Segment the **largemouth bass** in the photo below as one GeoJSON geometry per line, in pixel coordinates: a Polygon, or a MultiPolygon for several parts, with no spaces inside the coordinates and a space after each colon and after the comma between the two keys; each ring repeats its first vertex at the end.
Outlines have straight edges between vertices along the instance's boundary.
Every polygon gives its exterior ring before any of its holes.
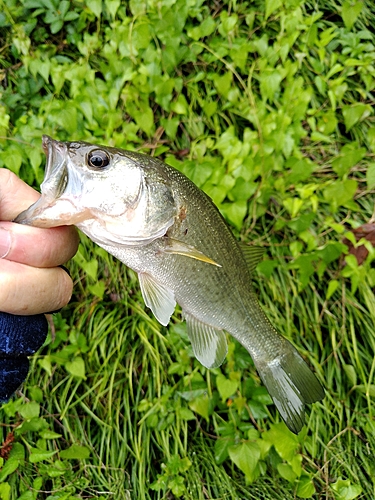
{"type": "Polygon", "coordinates": [[[180,172],[156,159],[143,154],[79,142],[59,142],[44,135],[43,147],[47,157],[45,178],[41,186],[41,198],[17,217],[16,222],[45,228],[74,224],[91,239],[132,269],[137,272],[144,301],[162,325],[167,325],[177,303],[181,306],[187,325],[187,330],[195,356],[207,368],[219,367],[227,354],[227,331],[246,348],[283,419],[292,432],[298,433],[305,422],[305,405],[323,399],[323,388],[295,348],[274,329],[259,305],[251,286],[251,275],[260,257],[259,249],[250,247],[242,248],[235,238],[210,198],[180,172]]]}

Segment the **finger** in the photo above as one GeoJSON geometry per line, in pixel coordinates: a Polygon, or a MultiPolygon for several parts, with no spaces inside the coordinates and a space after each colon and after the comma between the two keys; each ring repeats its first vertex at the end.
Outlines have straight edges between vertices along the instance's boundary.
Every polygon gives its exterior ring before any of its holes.
{"type": "Polygon", "coordinates": [[[44,229],[21,225],[5,221],[0,223],[0,257],[35,267],[45,268],[50,267],[55,267],[66,262],[76,253],[79,242],[79,238],[76,229],[72,226],[65,226],[48,229],[44,229]]]}
{"type": "Polygon", "coordinates": [[[41,269],[2,259],[0,262],[0,310],[4,312],[20,315],[29,315],[42,313],[59,309],[68,303],[71,297],[73,284],[67,273],[62,268],[51,268],[41,269]]]}
{"type": "Polygon", "coordinates": [[[12,220],[21,212],[26,209],[40,197],[39,193],[25,183],[12,172],[4,168],[0,168],[0,220],[12,220]]]}

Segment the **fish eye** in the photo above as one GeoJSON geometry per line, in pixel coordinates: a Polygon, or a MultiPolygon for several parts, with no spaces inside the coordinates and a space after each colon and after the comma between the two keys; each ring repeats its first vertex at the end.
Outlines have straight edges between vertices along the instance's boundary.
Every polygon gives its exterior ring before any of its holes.
{"type": "Polygon", "coordinates": [[[108,166],[110,162],[110,160],[109,156],[105,151],[101,150],[94,150],[89,153],[87,158],[88,164],[91,167],[95,169],[102,169],[108,166]]]}

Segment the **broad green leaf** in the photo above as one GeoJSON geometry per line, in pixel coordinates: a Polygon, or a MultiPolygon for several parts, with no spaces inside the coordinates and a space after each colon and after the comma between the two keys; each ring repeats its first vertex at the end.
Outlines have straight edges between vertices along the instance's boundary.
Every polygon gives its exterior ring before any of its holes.
{"type": "Polygon", "coordinates": [[[86,379],[85,372],[85,365],[84,361],[81,357],[77,356],[71,361],[65,363],[65,367],[68,372],[73,376],[79,378],[86,379]]]}
{"type": "Polygon", "coordinates": [[[356,192],[358,184],[357,181],[350,179],[346,180],[340,180],[334,181],[331,185],[324,189],[323,193],[324,197],[328,203],[330,203],[331,207],[334,212],[337,211],[337,208],[343,205],[352,200],[356,192]]]}
{"type": "Polygon", "coordinates": [[[9,458],[5,463],[1,469],[0,472],[0,483],[1,483],[11,474],[17,469],[20,463],[20,460],[15,458],[9,458]]]}
{"type": "Polygon", "coordinates": [[[291,462],[295,456],[300,446],[297,436],[293,434],[289,431],[284,423],[280,423],[278,424],[273,424],[270,430],[265,432],[263,435],[263,439],[264,439],[272,444],[282,459],[288,462],[291,462]]]}
{"type": "Polygon", "coordinates": [[[89,291],[94,295],[100,298],[101,299],[103,298],[106,286],[103,280],[101,280],[93,284],[88,284],[87,286],[89,291]]]}
{"type": "Polygon", "coordinates": [[[277,9],[282,5],[282,0],[266,0],[265,3],[265,17],[266,19],[277,9]]]}
{"type": "Polygon", "coordinates": [[[359,0],[360,1],[347,0],[342,3],[342,9],[341,13],[345,26],[350,30],[353,26],[361,12],[363,7],[363,1],[359,0]]]}
{"type": "Polygon", "coordinates": [[[234,445],[234,438],[227,437],[223,437],[216,440],[214,448],[214,454],[216,463],[220,465],[222,463],[228,458],[229,454],[228,449],[232,446],[234,445]]]}
{"type": "Polygon", "coordinates": [[[94,14],[98,19],[101,15],[102,11],[102,0],[87,0],[86,3],[87,6],[94,14]]]}
{"type": "Polygon", "coordinates": [[[1,483],[0,486],[0,498],[3,500],[10,500],[11,487],[9,483],[5,482],[7,483],[1,483]]]}
{"type": "Polygon", "coordinates": [[[250,442],[245,442],[238,445],[234,445],[228,448],[229,457],[245,475],[247,480],[251,483],[259,476],[259,472],[258,463],[260,459],[260,451],[259,447],[256,443],[250,442]]]}
{"type": "Polygon", "coordinates": [[[243,223],[243,221],[247,213],[247,203],[244,199],[230,203],[226,203],[221,206],[221,210],[224,215],[237,229],[241,230],[243,223]]]}
{"type": "Polygon", "coordinates": [[[315,489],[313,481],[309,476],[305,475],[303,475],[298,481],[297,491],[296,493],[297,497],[302,498],[312,498],[315,493],[315,489]]]}
{"type": "Polygon", "coordinates": [[[195,418],[194,414],[192,411],[185,407],[181,407],[178,412],[181,419],[184,420],[194,420],[195,418]]]}
{"type": "Polygon", "coordinates": [[[343,112],[346,131],[349,131],[355,124],[369,116],[372,112],[372,109],[370,105],[361,103],[357,103],[352,105],[343,107],[342,112],[343,112]]]}
{"type": "Polygon", "coordinates": [[[193,400],[189,403],[189,406],[192,410],[200,415],[208,421],[209,413],[209,408],[210,402],[208,397],[207,394],[205,394],[193,400]]]}
{"type": "Polygon", "coordinates": [[[215,30],[216,24],[212,17],[209,16],[205,18],[205,19],[200,25],[192,28],[187,32],[188,36],[192,38],[196,41],[197,41],[212,34],[215,30]]]}
{"type": "Polygon", "coordinates": [[[333,160],[332,165],[332,169],[336,172],[339,177],[342,177],[348,173],[352,167],[356,165],[360,160],[362,160],[366,153],[366,148],[361,148],[351,149],[344,147],[341,151],[339,156],[333,160]]]}
{"type": "Polygon", "coordinates": [[[283,478],[292,483],[294,483],[298,477],[296,473],[295,473],[290,465],[286,463],[281,463],[277,465],[277,469],[279,473],[283,478]]]}
{"type": "Polygon", "coordinates": [[[274,101],[275,93],[279,90],[281,81],[282,81],[282,77],[279,71],[275,69],[265,69],[260,76],[260,88],[261,94],[264,100],[274,101]]]}
{"type": "Polygon", "coordinates": [[[223,375],[222,374],[218,374],[216,378],[216,382],[219,393],[222,399],[222,401],[226,401],[229,397],[235,395],[236,392],[238,387],[238,381],[236,380],[231,380],[227,378],[223,375]]]}
{"type": "Polygon", "coordinates": [[[120,5],[121,1],[122,0],[105,0],[105,3],[104,1],[105,8],[109,13],[112,19],[114,19],[117,11],[120,5]]]}
{"type": "Polygon", "coordinates": [[[37,448],[30,447],[30,454],[29,459],[31,463],[37,463],[43,461],[43,460],[47,460],[54,456],[57,452],[58,451],[52,451],[44,450],[37,448]]]}
{"type": "Polygon", "coordinates": [[[332,490],[334,491],[336,500],[352,500],[358,497],[362,492],[362,487],[358,484],[352,484],[349,479],[344,480],[340,478],[336,482],[331,485],[332,490]]]}
{"type": "Polygon", "coordinates": [[[28,419],[39,417],[40,410],[40,406],[38,403],[34,402],[28,402],[30,403],[26,403],[20,407],[18,411],[23,418],[28,419]]]}
{"type": "Polygon", "coordinates": [[[60,457],[63,459],[87,459],[90,455],[90,451],[87,447],[76,444],[73,444],[68,448],[60,452],[60,457]]]}
{"type": "Polygon", "coordinates": [[[334,279],[329,282],[326,294],[326,300],[329,300],[338,288],[339,286],[339,281],[334,279]]]}
{"type": "Polygon", "coordinates": [[[169,479],[168,484],[168,486],[176,497],[181,497],[184,493],[186,491],[185,480],[183,477],[178,475],[169,479]]]}
{"type": "Polygon", "coordinates": [[[265,259],[258,264],[256,270],[262,274],[268,279],[270,278],[274,271],[274,269],[278,267],[278,262],[272,260],[266,259],[265,259]]]}

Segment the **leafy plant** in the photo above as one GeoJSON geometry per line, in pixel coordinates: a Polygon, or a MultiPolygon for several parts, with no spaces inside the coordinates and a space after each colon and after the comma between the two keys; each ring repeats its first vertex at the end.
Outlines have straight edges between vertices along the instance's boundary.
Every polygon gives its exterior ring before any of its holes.
{"type": "Polygon", "coordinates": [[[375,126],[373,111],[375,40],[372,28],[375,12],[371,1],[287,1],[205,3],[200,0],[133,1],[97,0],[68,2],[64,0],[6,0],[0,10],[0,166],[11,169],[36,188],[42,180],[44,167],[40,144],[44,132],[61,140],[83,140],[145,152],[157,156],[186,174],[213,199],[239,238],[265,247],[267,251],[254,276],[254,288],[273,323],[281,333],[292,339],[326,385],[326,399],[310,410],[305,430],[297,437],[289,433],[277,415],[245,349],[231,340],[227,362],[219,369],[207,371],[194,359],[185,329],[177,312],[169,329],[161,328],[145,309],[133,274],[84,238],[70,268],[76,285],[72,303],[53,319],[54,329],[40,353],[33,358],[30,376],[19,396],[1,408],[3,446],[0,451],[0,497],[6,500],[104,498],[206,498],[324,498],[347,499],[373,496],[374,396],[374,254],[370,240],[356,238],[356,230],[373,216],[375,126]],[[364,244],[369,254],[360,265],[354,252],[364,244]]]}

